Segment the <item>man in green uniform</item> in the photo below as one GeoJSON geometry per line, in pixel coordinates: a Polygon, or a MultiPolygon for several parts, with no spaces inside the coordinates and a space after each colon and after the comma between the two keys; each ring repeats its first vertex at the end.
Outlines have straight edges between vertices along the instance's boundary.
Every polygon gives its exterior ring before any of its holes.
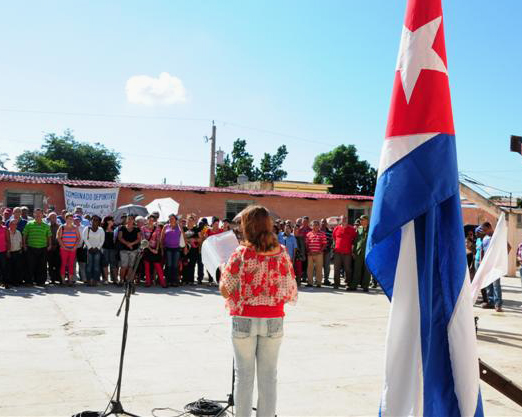
{"type": "Polygon", "coordinates": [[[34,220],[28,222],[23,231],[23,247],[27,254],[28,267],[29,271],[27,284],[31,285],[35,283],[40,286],[44,286],[47,279],[46,263],[47,259],[47,251],[51,249],[51,229],[46,223],[42,221],[43,214],[41,209],[34,209],[34,220]]]}
{"type": "Polygon", "coordinates": [[[347,286],[347,291],[355,291],[360,284],[364,292],[369,292],[369,287],[371,275],[366,266],[365,259],[366,244],[368,235],[368,216],[364,215],[360,217],[360,225],[357,229],[357,235],[354,241],[353,251],[354,263],[354,267],[352,279],[348,288],[347,286]]]}

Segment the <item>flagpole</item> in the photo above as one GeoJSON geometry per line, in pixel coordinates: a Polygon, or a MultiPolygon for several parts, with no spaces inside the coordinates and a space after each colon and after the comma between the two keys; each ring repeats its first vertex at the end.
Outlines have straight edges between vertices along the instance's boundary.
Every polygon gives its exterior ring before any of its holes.
{"type": "Polygon", "coordinates": [[[479,359],[480,378],[489,385],[508,398],[517,404],[522,407],[522,387],[519,386],[499,372],[479,359]]]}

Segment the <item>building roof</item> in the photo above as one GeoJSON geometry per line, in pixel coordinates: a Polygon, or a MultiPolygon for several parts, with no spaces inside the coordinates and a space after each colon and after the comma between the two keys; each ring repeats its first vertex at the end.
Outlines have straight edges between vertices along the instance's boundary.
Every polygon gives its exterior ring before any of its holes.
{"type": "Polygon", "coordinates": [[[370,201],[374,200],[372,196],[330,194],[276,191],[260,190],[241,190],[227,188],[160,184],[121,183],[117,182],[84,180],[60,179],[55,177],[44,177],[37,175],[28,175],[28,173],[22,173],[10,172],[7,174],[0,173],[0,182],[11,182],[35,184],[53,184],[64,185],[74,187],[92,187],[115,188],[123,188],[142,189],[172,191],[183,191],[203,193],[225,193],[249,195],[258,197],[269,196],[273,196],[297,198],[303,198],[311,200],[327,199],[330,200],[349,200],[370,201]]]}

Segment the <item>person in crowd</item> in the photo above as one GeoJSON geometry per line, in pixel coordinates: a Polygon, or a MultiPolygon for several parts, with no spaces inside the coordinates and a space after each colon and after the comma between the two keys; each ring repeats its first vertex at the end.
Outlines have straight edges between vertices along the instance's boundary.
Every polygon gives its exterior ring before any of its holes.
{"type": "Polygon", "coordinates": [[[465,239],[466,252],[467,264],[470,275],[471,280],[473,280],[475,272],[474,265],[474,259],[476,250],[475,239],[474,235],[473,230],[468,230],[465,239]]]}
{"type": "Polygon", "coordinates": [[[224,232],[224,231],[220,226],[220,219],[217,217],[213,217],[211,227],[206,230],[205,238],[206,237],[208,237],[219,234],[224,232]]]}
{"type": "Polygon", "coordinates": [[[340,284],[341,268],[343,268],[345,273],[345,283],[348,288],[351,279],[352,261],[352,254],[353,242],[357,234],[356,229],[348,223],[347,217],[343,215],[341,218],[341,222],[333,231],[332,236],[334,243],[333,255],[334,257],[334,288],[339,288],[340,284]]]}
{"type": "Polygon", "coordinates": [[[331,264],[332,254],[332,245],[333,241],[332,234],[332,230],[328,227],[328,223],[326,218],[322,218],[320,224],[321,224],[320,228],[321,232],[325,234],[327,242],[326,246],[323,251],[323,281],[324,285],[329,285],[330,287],[331,283],[329,279],[330,275],[331,264]]]}
{"type": "Polygon", "coordinates": [[[124,246],[118,239],[119,233],[125,226],[127,222],[127,214],[123,213],[120,218],[119,222],[115,221],[114,233],[115,247],[117,254],[119,263],[118,270],[118,276],[120,276],[118,283],[118,285],[123,285],[123,281],[121,277],[120,269],[121,271],[120,251],[126,248],[124,246]]]}
{"type": "MultiPolygon", "coordinates": [[[[208,227],[208,222],[206,218],[202,218],[198,223],[199,232],[200,238],[200,245],[198,253],[197,264],[197,280],[200,285],[203,281],[205,271],[201,256],[201,244],[206,234],[206,230],[208,227]]],[[[196,219],[196,216],[193,212],[193,215],[196,219]]]]}
{"type": "Polygon", "coordinates": [[[187,219],[187,225],[183,229],[185,234],[187,250],[187,264],[183,272],[183,278],[185,282],[190,285],[195,285],[195,270],[200,249],[201,238],[200,235],[200,230],[196,222],[194,215],[189,215],[187,219]]]}
{"type": "Polygon", "coordinates": [[[142,238],[148,241],[148,247],[145,249],[143,257],[144,269],[146,279],[145,286],[150,287],[154,281],[153,278],[154,270],[157,274],[161,285],[165,289],[166,284],[162,266],[162,255],[160,249],[160,244],[161,230],[156,223],[156,218],[151,213],[147,218],[147,223],[141,228],[142,238]]]}
{"type": "Polygon", "coordinates": [[[310,226],[310,220],[308,216],[304,216],[298,230],[299,230],[297,235],[295,235],[298,240],[300,239],[302,243],[302,257],[301,255],[302,263],[302,282],[308,282],[308,253],[306,243],[306,237],[308,233],[312,230],[310,226]]]}
{"type": "Polygon", "coordinates": [[[297,218],[295,224],[293,228],[293,233],[296,239],[297,243],[297,252],[294,261],[295,274],[299,282],[301,282],[304,273],[303,270],[303,266],[304,258],[306,258],[306,254],[305,241],[300,235],[299,229],[302,225],[302,218],[297,218]]]}
{"type": "Polygon", "coordinates": [[[49,250],[47,259],[48,263],[48,272],[51,283],[61,283],[60,270],[60,247],[57,240],[57,233],[60,226],[58,222],[57,216],[54,211],[49,213],[46,219],[46,223],[49,225],[51,233],[51,249],[49,250]]]}
{"type": "Polygon", "coordinates": [[[6,226],[9,226],[10,221],[15,220],[16,220],[17,224],[17,228],[22,234],[24,229],[27,224],[27,220],[21,217],[22,212],[20,207],[15,207],[12,213],[12,217],[6,222],[6,226]]]}
{"type": "MultiPolygon", "coordinates": [[[[19,209],[21,209],[21,217],[27,222],[34,220],[33,217],[29,216],[29,211],[28,207],[24,206],[23,206],[19,209]]],[[[42,212],[42,217],[43,215],[43,210],[42,212]]]]}
{"type": "Polygon", "coordinates": [[[23,233],[23,245],[24,249],[27,253],[28,267],[28,284],[31,285],[34,283],[39,286],[45,286],[47,278],[46,268],[47,256],[47,251],[51,249],[51,234],[50,227],[43,220],[43,211],[39,208],[34,209],[34,220],[29,221],[25,227],[23,233]]]}
{"type": "Polygon", "coordinates": [[[519,266],[519,273],[521,280],[521,287],[522,285],[522,241],[518,246],[516,256],[517,262],[517,266],[519,266]]]}
{"type": "MultiPolygon", "coordinates": [[[[144,261],[143,256],[138,265],[135,278],[137,283],[139,283],[143,278],[145,274],[144,265],[144,261]]],[[[141,231],[144,226],[145,226],[146,222],[146,221],[145,217],[141,216],[137,216],[135,219],[136,227],[141,231]]]]}
{"type": "Polygon", "coordinates": [[[146,223],[146,221],[144,217],[142,216],[136,216],[135,220],[136,226],[137,228],[141,230],[142,228],[146,223]]]}
{"type": "Polygon", "coordinates": [[[102,264],[102,250],[105,237],[105,231],[100,227],[101,219],[98,215],[93,215],[91,218],[91,226],[87,227],[83,230],[82,236],[87,252],[86,272],[87,278],[87,285],[92,286],[98,285],[100,279],[102,264]]]}
{"type": "Polygon", "coordinates": [[[114,228],[115,230],[114,220],[113,216],[104,216],[101,226],[104,231],[105,236],[102,248],[102,271],[103,281],[107,283],[109,282],[109,275],[110,277],[110,281],[114,284],[118,284],[118,253],[115,244],[114,228]]]}
{"type": "MultiPolygon", "coordinates": [[[[486,288],[487,294],[487,298],[483,302],[481,306],[485,309],[495,309],[498,313],[503,311],[502,307],[503,303],[502,297],[501,278],[501,276],[486,288]]],[[[482,258],[483,258],[489,247],[494,230],[490,222],[484,222],[480,226],[484,235],[482,242],[482,258]]]]}
{"type": "Polygon", "coordinates": [[[177,218],[175,214],[169,214],[169,223],[163,228],[160,239],[161,247],[165,252],[167,272],[167,284],[171,286],[177,287],[180,285],[179,276],[179,263],[181,255],[181,249],[180,244],[182,232],[178,224],[177,218]]]}
{"type": "Polygon", "coordinates": [[[293,264],[297,251],[297,241],[292,231],[292,226],[287,222],[284,226],[284,231],[279,233],[278,238],[279,243],[285,247],[293,264]]]}
{"type": "Polygon", "coordinates": [[[60,212],[62,213],[58,216],[57,215],[57,219],[60,225],[62,225],[66,223],[65,217],[67,213],[67,211],[68,210],[64,209],[60,212]]]}
{"type": "Polygon", "coordinates": [[[84,217],[83,208],[80,206],[76,206],[74,210],[74,215],[79,216],[81,220],[81,223],[82,227],[88,227],[90,224],[90,220],[84,217]]]}
{"type": "Polygon", "coordinates": [[[57,239],[60,249],[60,256],[61,260],[60,269],[61,282],[65,283],[69,286],[72,286],[74,282],[74,277],[75,261],[78,247],[82,241],[79,228],[75,225],[72,213],[65,213],[65,223],[57,230],[57,239]],[[67,280],[66,277],[66,272],[67,274],[67,280]]]}
{"type": "MultiPolygon", "coordinates": [[[[290,221],[286,221],[284,225],[284,231],[279,233],[278,240],[280,244],[284,245],[288,253],[293,265],[295,265],[298,255],[298,245],[297,240],[294,235],[292,226],[290,221]]],[[[301,279],[297,276],[296,282],[297,286],[301,286],[301,279]]]]}
{"type": "Polygon", "coordinates": [[[306,234],[306,247],[308,259],[308,266],[307,276],[308,282],[306,286],[309,287],[313,287],[314,271],[315,269],[316,285],[319,289],[322,285],[323,261],[323,255],[324,249],[327,243],[326,237],[324,233],[320,231],[320,223],[318,220],[314,220],[312,224],[312,230],[306,234]]]}
{"type": "Polygon", "coordinates": [[[127,217],[125,226],[121,227],[118,232],[118,239],[122,246],[120,253],[120,260],[121,264],[120,275],[120,279],[123,283],[125,280],[136,279],[132,274],[132,269],[134,266],[141,240],[141,232],[135,225],[135,219],[134,215],[130,214],[127,217]]]}
{"type": "Polygon", "coordinates": [[[7,226],[9,225],[7,224],[12,215],[12,211],[10,208],[6,208],[1,211],[3,219],[4,225],[7,226]]]}
{"type": "MultiPolygon", "coordinates": [[[[475,274],[478,270],[484,254],[483,247],[483,239],[485,235],[483,230],[481,226],[478,226],[475,230],[475,237],[476,235],[475,245],[476,249],[474,262],[475,266],[475,274]]],[[[481,303],[486,302],[488,298],[486,288],[481,288],[481,295],[482,299],[481,303]]]]}
{"type": "MultiPolygon", "coordinates": [[[[224,230],[223,229],[219,227],[220,223],[220,221],[218,217],[213,217],[212,220],[211,227],[206,230],[205,239],[211,236],[219,234],[224,232],[224,230]]],[[[218,282],[219,284],[221,271],[217,269],[214,274],[216,278],[217,284],[218,282]]],[[[212,275],[209,274],[209,283],[213,283],[213,279],[212,275]]]]}
{"type": "Polygon", "coordinates": [[[80,241],[77,246],[76,253],[76,259],[78,266],[78,273],[73,276],[74,281],[79,280],[86,283],[86,268],[87,254],[85,246],[82,238],[85,227],[82,222],[82,218],[79,214],[74,214],[73,217],[74,224],[78,229],[80,237],[80,241]]]}
{"type": "Polygon", "coordinates": [[[359,226],[357,229],[357,234],[355,239],[353,248],[354,268],[351,282],[346,289],[348,291],[355,291],[360,285],[364,292],[369,292],[369,288],[371,276],[369,270],[367,269],[365,261],[366,245],[368,234],[368,229],[369,221],[368,216],[364,215],[359,218],[359,226]]]}
{"type": "Polygon", "coordinates": [[[17,286],[22,284],[24,274],[22,252],[22,242],[23,240],[21,232],[17,228],[17,220],[15,219],[10,222],[8,229],[9,229],[9,239],[10,243],[8,261],[8,272],[9,278],[8,280],[9,284],[17,286]]]}
{"type": "Polygon", "coordinates": [[[277,362],[283,334],[284,303],[297,301],[297,287],[291,261],[287,252],[279,245],[276,237],[272,232],[273,226],[267,209],[260,206],[248,206],[241,214],[241,226],[245,240],[232,255],[223,269],[220,290],[226,300],[226,304],[232,318],[232,341],[234,353],[234,370],[235,374],[234,395],[237,416],[251,416],[254,379],[257,367],[257,381],[258,391],[257,416],[276,416],[277,378],[277,362]]]}
{"type": "MultiPolygon", "coordinates": [[[[10,233],[8,228],[3,224],[0,224],[0,281],[4,286],[5,290],[9,288],[8,267],[7,263],[10,251],[10,233]]],[[[3,223],[3,218],[1,222],[3,223]]]]}
{"type": "Polygon", "coordinates": [[[232,226],[231,225],[230,220],[225,218],[222,223],[222,228],[224,232],[230,231],[232,230],[232,226]]]}

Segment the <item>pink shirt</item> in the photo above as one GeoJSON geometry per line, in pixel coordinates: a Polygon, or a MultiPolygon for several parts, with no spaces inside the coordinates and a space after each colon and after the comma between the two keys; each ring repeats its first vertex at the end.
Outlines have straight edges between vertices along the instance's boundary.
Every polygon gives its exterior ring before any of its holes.
{"type": "Polygon", "coordinates": [[[226,302],[231,315],[239,316],[244,315],[264,317],[284,317],[283,305],[286,302],[295,302],[297,298],[297,287],[292,263],[286,250],[281,247],[279,251],[272,255],[259,255],[254,249],[243,246],[239,246],[231,256],[226,265],[221,276],[222,284],[230,295],[226,302]]]}
{"type": "Polygon", "coordinates": [[[8,232],[9,233],[8,229],[4,226],[0,226],[0,253],[6,252],[7,250],[7,243],[6,241],[7,237],[6,237],[8,232]]]}

